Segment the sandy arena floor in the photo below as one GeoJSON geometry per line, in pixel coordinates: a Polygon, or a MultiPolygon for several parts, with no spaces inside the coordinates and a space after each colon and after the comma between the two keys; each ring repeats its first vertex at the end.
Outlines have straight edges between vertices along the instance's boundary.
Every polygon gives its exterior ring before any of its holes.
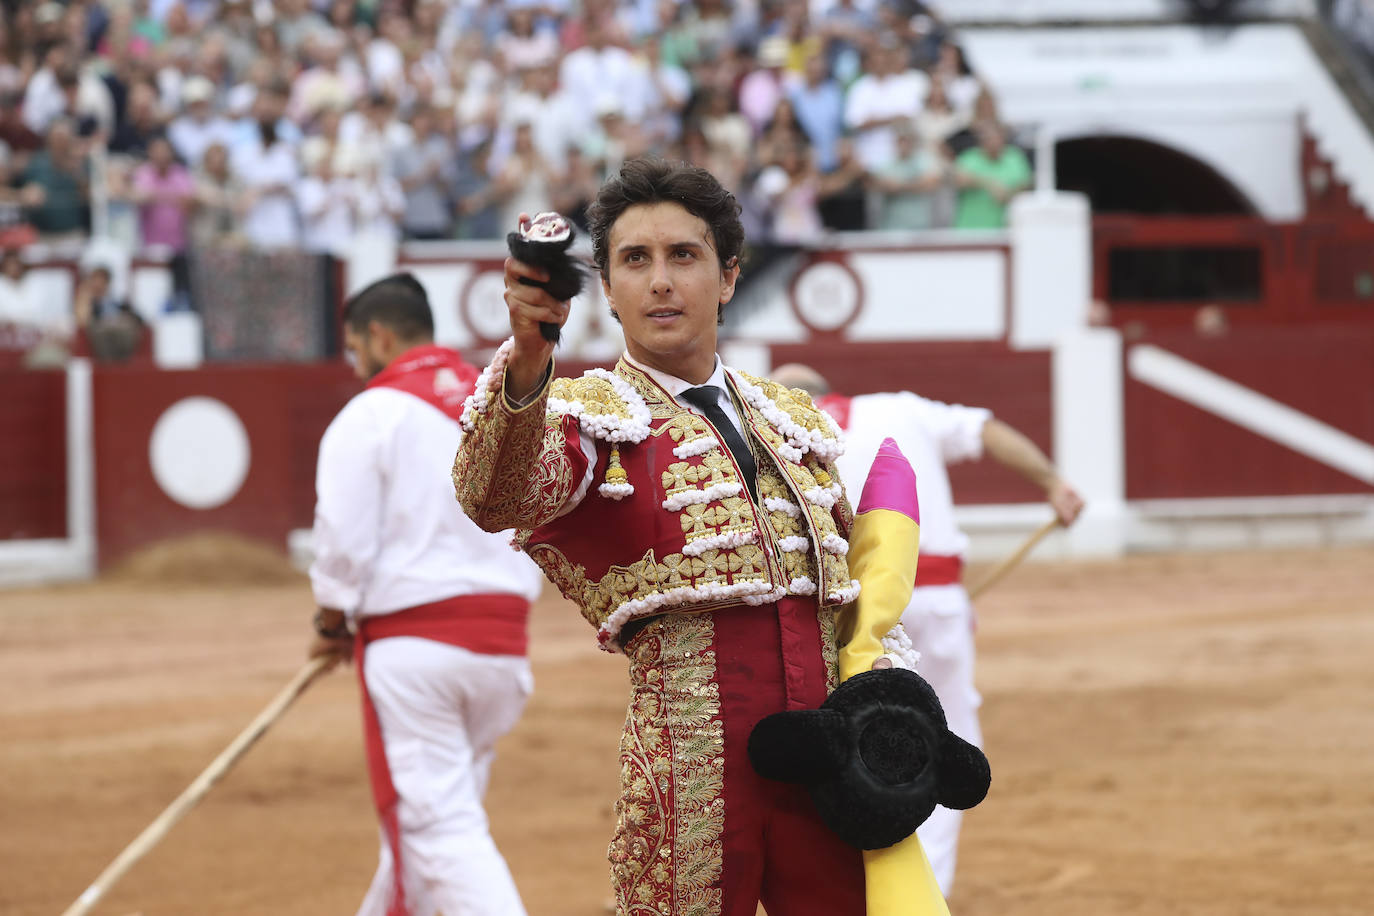
{"type": "MultiPolygon", "coordinates": [[[[998,586],[980,605],[980,672],[993,790],[968,820],[954,911],[959,916],[1115,916],[1125,914],[1368,916],[1374,902],[1374,550],[1139,557],[1113,564],[1029,565],[998,586]]],[[[127,582],[0,594],[0,914],[55,916],[242,730],[302,663],[311,607],[305,582],[253,588],[152,588],[127,582]]],[[[317,684],[214,791],[95,910],[102,914],[341,914],[353,912],[372,874],[377,844],[360,743],[355,679],[350,668],[317,684]]],[[[540,604],[533,625],[537,693],[518,730],[504,742],[489,799],[493,825],[533,916],[602,916],[608,898],[605,859],[616,777],[616,739],[623,715],[625,662],[595,650],[590,629],[559,599],[540,604]]]]}

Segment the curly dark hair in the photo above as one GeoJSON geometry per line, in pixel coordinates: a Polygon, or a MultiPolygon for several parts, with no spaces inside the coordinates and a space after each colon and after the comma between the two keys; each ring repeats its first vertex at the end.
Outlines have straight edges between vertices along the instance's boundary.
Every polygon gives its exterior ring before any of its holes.
{"type": "Polygon", "coordinates": [[[616,175],[605,182],[586,214],[593,247],[593,260],[603,279],[608,278],[610,233],[615,223],[626,210],[636,205],[669,202],[677,203],[708,225],[722,271],[738,264],[744,242],[744,232],[740,217],[741,208],[734,196],[706,169],[686,163],[649,157],[627,160],[616,175]]]}

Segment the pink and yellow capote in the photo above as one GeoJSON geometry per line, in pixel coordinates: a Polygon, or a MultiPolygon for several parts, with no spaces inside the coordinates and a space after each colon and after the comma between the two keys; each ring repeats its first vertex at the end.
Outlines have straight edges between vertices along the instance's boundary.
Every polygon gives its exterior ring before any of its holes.
{"type": "MultiPolygon", "coordinates": [[[[914,470],[892,438],[887,438],[879,448],[866,481],[850,534],[848,559],[852,576],[862,585],[858,597],[839,619],[839,672],[841,681],[869,669],[885,652],[882,640],[899,622],[913,590],[918,561],[920,518],[914,470]]],[[[864,852],[867,916],[949,916],[949,910],[916,834],[892,846],[864,852]]]]}

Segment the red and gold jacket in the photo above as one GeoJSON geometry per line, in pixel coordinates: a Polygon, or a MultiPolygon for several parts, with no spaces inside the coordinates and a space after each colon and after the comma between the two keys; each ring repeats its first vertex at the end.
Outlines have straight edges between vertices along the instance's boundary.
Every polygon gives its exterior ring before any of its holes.
{"type": "Polygon", "coordinates": [[[503,394],[507,342],[480,378],[462,417],[466,432],[452,472],[458,499],[469,516],[485,530],[517,529],[516,539],[564,595],[577,604],[607,650],[617,649],[619,632],[629,621],[665,612],[704,611],[736,604],[764,604],[788,595],[812,596],[825,608],[851,602],[859,590],[845,562],[852,514],[832,461],[841,453],[838,427],[802,392],[728,368],[726,377],[758,468],[758,506],[751,501],[733,458],[708,421],[675,400],[649,376],[622,359],[612,372],[595,369],[576,379],[554,379],[527,405],[514,410],[503,394]],[[594,482],[578,504],[567,508],[591,464],[594,482]],[[595,439],[594,454],[584,454],[583,433],[595,439]]]}

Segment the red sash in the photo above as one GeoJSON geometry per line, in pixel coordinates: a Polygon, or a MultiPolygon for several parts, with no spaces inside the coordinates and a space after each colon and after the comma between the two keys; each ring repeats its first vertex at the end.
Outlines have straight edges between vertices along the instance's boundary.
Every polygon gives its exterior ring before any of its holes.
{"type": "Polygon", "coordinates": [[[382,615],[361,618],[355,642],[354,658],[360,681],[363,712],[365,751],[373,794],[382,828],[393,855],[393,895],[387,909],[387,916],[409,916],[404,894],[402,853],[397,812],[399,797],[387,762],[380,724],[367,687],[365,667],[365,647],[370,642],[388,637],[409,636],[428,639],[482,654],[525,655],[527,647],[527,624],[529,604],[525,599],[509,594],[461,596],[382,615]]]}
{"type": "Polygon", "coordinates": [[[961,580],[963,561],[960,556],[932,555],[921,553],[918,558],[918,563],[915,587],[947,585],[958,584],[961,580]]]}
{"type": "Polygon", "coordinates": [[[460,420],[464,400],[472,391],[479,373],[477,369],[464,362],[460,354],[450,349],[427,343],[407,350],[369,381],[366,388],[391,387],[417,396],[438,408],[455,420],[460,420]]]}

